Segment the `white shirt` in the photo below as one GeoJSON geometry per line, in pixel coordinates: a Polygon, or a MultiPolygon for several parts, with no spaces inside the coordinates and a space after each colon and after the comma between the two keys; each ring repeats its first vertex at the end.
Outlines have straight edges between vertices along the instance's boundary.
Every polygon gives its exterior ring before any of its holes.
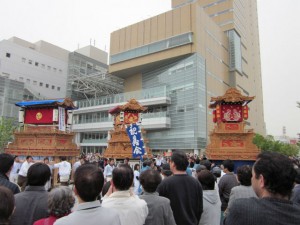
{"type": "Polygon", "coordinates": [[[34,164],[31,162],[32,163],[28,163],[26,160],[22,165],[20,170],[18,174],[24,177],[27,177],[27,173],[30,166],[34,164]]]}
{"type": "Polygon", "coordinates": [[[136,170],[134,172],[134,193],[137,195],[141,193],[139,193],[140,181],[135,177],[139,177],[140,176],[140,172],[136,170]]]}
{"type": "Polygon", "coordinates": [[[73,171],[75,172],[78,167],[81,166],[81,162],[80,161],[76,161],[73,165],[73,171]]]}
{"type": "Polygon", "coordinates": [[[106,178],[108,176],[112,176],[112,172],[115,167],[114,168],[114,164],[113,166],[109,166],[111,165],[109,164],[105,166],[104,173],[104,177],[106,178]]]}
{"type": "Polygon", "coordinates": [[[148,208],[146,202],[130,192],[129,190],[125,191],[117,191],[113,193],[108,197],[106,196],[103,198],[102,207],[109,208],[114,208],[118,213],[120,217],[121,221],[121,225],[143,225],[145,222],[146,218],[148,214],[148,208]]]}
{"type": "Polygon", "coordinates": [[[161,157],[162,158],[157,158],[156,161],[156,166],[161,166],[162,162],[163,162],[163,158],[161,157]]]}
{"type": "Polygon", "coordinates": [[[22,165],[22,163],[16,162],[14,162],[13,167],[11,171],[11,174],[17,174],[19,169],[19,172],[22,165]]]}
{"type": "Polygon", "coordinates": [[[58,172],[60,176],[69,176],[71,171],[71,165],[70,163],[66,161],[62,161],[62,162],[55,164],[54,163],[54,168],[59,168],[59,171],[58,172]]]}

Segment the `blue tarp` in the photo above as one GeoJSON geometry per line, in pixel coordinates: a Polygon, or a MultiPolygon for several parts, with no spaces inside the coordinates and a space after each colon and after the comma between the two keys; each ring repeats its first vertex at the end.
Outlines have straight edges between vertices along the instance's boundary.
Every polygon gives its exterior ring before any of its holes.
{"type": "Polygon", "coordinates": [[[38,105],[51,105],[56,103],[60,103],[64,102],[64,99],[59,99],[55,100],[40,100],[28,101],[24,101],[15,103],[16,106],[23,107],[28,107],[38,105]]]}

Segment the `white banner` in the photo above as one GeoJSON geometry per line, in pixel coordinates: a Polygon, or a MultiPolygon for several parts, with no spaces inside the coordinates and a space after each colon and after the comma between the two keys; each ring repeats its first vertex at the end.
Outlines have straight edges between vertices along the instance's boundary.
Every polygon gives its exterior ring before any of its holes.
{"type": "Polygon", "coordinates": [[[58,107],[59,113],[59,130],[64,131],[66,130],[65,121],[65,109],[61,107],[58,107]]]}

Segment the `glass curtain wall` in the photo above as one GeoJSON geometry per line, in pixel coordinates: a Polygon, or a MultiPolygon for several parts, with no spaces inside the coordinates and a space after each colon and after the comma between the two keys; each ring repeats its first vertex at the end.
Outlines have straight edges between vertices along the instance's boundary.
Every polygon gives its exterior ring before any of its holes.
{"type": "Polygon", "coordinates": [[[143,74],[142,82],[143,84],[143,89],[145,89],[157,86],[167,86],[167,94],[171,99],[171,104],[167,110],[171,119],[171,128],[166,130],[155,131],[147,130],[147,137],[149,140],[149,147],[154,150],[165,150],[172,149],[191,150],[205,148],[207,139],[206,116],[207,111],[206,102],[206,88],[205,65],[205,59],[198,54],[193,54],[191,56],[155,70],[143,74]]]}

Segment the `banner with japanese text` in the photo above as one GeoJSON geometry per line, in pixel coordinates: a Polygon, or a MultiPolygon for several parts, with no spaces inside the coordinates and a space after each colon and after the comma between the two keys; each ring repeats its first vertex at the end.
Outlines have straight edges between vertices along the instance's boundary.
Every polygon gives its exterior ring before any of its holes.
{"type": "Polygon", "coordinates": [[[144,142],[141,135],[141,132],[137,124],[132,124],[126,128],[127,133],[130,139],[132,147],[132,154],[133,158],[139,157],[144,155],[145,153],[145,149],[144,142]]]}
{"type": "Polygon", "coordinates": [[[59,129],[60,131],[64,131],[66,130],[65,123],[66,120],[65,115],[65,109],[61,107],[58,107],[59,113],[59,129]]]}

